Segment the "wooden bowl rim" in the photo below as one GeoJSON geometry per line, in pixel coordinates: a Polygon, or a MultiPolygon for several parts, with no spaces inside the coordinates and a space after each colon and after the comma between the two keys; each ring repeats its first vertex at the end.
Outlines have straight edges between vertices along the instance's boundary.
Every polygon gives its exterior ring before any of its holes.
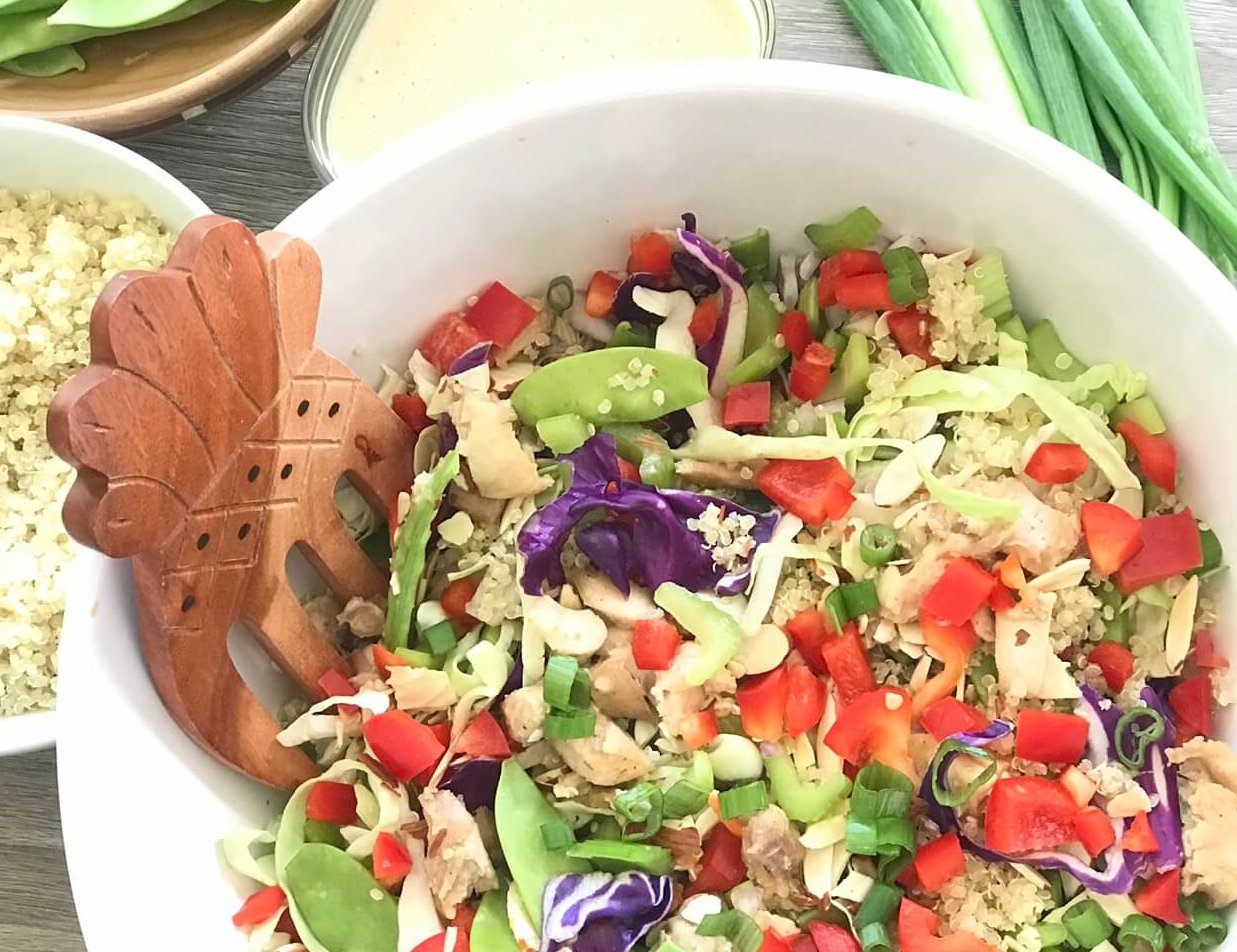
{"type": "Polygon", "coordinates": [[[59,122],[104,135],[130,135],[149,131],[182,118],[187,119],[206,111],[213,102],[234,91],[240,92],[251,82],[266,77],[273,67],[289,65],[307,50],[340,0],[300,0],[252,43],[194,76],[161,90],[119,103],[88,109],[67,108],[34,112],[0,108],[0,115],[23,115],[59,122]]]}

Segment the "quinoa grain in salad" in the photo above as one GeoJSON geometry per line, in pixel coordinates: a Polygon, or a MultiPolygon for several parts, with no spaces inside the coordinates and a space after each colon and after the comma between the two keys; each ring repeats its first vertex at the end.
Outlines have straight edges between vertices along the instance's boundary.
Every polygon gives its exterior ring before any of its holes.
{"type": "Polygon", "coordinates": [[[1227,845],[1237,833],[1237,756],[1214,737],[1216,710],[1233,695],[1208,583],[1224,562],[1219,539],[1190,508],[1171,435],[1140,373],[1117,361],[1084,366],[1047,321],[1025,322],[1015,313],[1000,252],[928,248],[912,236],[882,236],[876,215],[863,208],[804,229],[812,247],[773,255],[768,231],[711,242],[685,214],[683,227],[633,235],[627,262],[603,262],[579,294],[564,277],[527,299],[498,282],[432,327],[385,393],[417,437],[418,477],[393,516],[391,591],[384,604],[347,606],[334,632],[353,646],[353,675],[331,674],[328,697],[288,724],[279,739],[312,749],[325,772],[297,790],[271,833],[239,833],[225,842],[225,856],[257,885],[234,918],[256,948],[582,952],[874,952],[1215,949],[1227,935],[1223,908],[1237,899],[1227,845]]]}

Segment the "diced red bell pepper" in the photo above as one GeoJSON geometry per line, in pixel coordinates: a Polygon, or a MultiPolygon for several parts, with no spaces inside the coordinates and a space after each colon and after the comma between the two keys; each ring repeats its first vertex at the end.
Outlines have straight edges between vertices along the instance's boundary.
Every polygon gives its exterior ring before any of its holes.
{"type": "Polygon", "coordinates": [[[1098,790],[1097,784],[1091,780],[1075,765],[1069,765],[1062,770],[1057,779],[1064,786],[1080,809],[1088,806],[1098,790]]]}
{"type": "Polygon", "coordinates": [[[796,649],[810,668],[820,674],[829,673],[821,653],[826,641],[833,637],[826,613],[813,607],[800,611],[786,622],[783,628],[796,649]]]}
{"type": "Polygon", "coordinates": [[[1175,447],[1166,436],[1151,434],[1135,420],[1127,419],[1118,423],[1115,428],[1117,433],[1121,435],[1132,450],[1145,476],[1153,483],[1166,492],[1175,492],[1177,465],[1177,456],[1175,447]]]}
{"type": "Polygon", "coordinates": [[[1075,714],[1028,708],[1020,711],[1017,720],[1015,742],[1015,755],[1023,759],[1043,763],[1062,763],[1075,764],[1082,756],[1086,743],[1088,731],[1087,721],[1075,714]]]}
{"type": "Polygon", "coordinates": [[[850,493],[855,481],[838,460],[830,458],[818,460],[773,460],[756,474],[757,487],[777,505],[799,517],[811,526],[820,526],[826,518],[839,519],[844,517],[854,499],[850,493]],[[842,495],[830,495],[829,490],[836,488],[842,495]]]}
{"type": "Polygon", "coordinates": [[[975,707],[957,700],[954,696],[945,696],[926,706],[920,716],[920,724],[938,741],[942,741],[954,734],[962,731],[971,732],[981,730],[989,725],[988,719],[975,707]]]}
{"type": "Polygon", "coordinates": [[[858,275],[873,274],[884,274],[886,270],[883,261],[877,252],[863,249],[844,249],[822,262],[819,270],[818,293],[819,304],[822,309],[837,304],[837,285],[840,280],[858,275]]]}
{"type": "Polygon", "coordinates": [[[1150,825],[1148,814],[1144,811],[1136,814],[1132,819],[1121,840],[1121,849],[1128,852],[1151,853],[1157,852],[1160,848],[1159,841],[1150,825]]]}
{"type": "Polygon", "coordinates": [[[310,787],[305,808],[305,814],[308,819],[342,826],[354,823],[357,818],[357,801],[355,789],[352,784],[332,781],[319,780],[310,787]]]}
{"type": "Polygon", "coordinates": [[[1088,501],[1081,506],[1080,517],[1082,531],[1093,566],[1101,575],[1110,575],[1117,571],[1143,547],[1141,522],[1127,511],[1113,504],[1100,501],[1088,501]]]}
{"type": "Polygon", "coordinates": [[[786,348],[793,357],[797,358],[801,356],[809,345],[815,341],[805,312],[795,310],[784,313],[779,323],[779,332],[783,338],[786,348]]]}
{"type": "Polygon", "coordinates": [[[794,397],[805,402],[812,402],[821,396],[829,381],[836,356],[831,349],[813,340],[793,362],[789,380],[789,390],[794,397]]]}
{"type": "Polygon", "coordinates": [[[1190,920],[1180,907],[1180,869],[1173,869],[1157,875],[1148,880],[1132,894],[1132,898],[1135,906],[1139,912],[1169,924],[1181,926],[1189,925],[1190,920]]]}
{"type": "Polygon", "coordinates": [[[921,716],[926,707],[944,697],[951,695],[965,676],[968,660],[978,641],[973,625],[969,620],[960,625],[949,625],[921,611],[920,621],[925,643],[943,662],[943,670],[934,675],[915,693],[913,705],[914,716],[921,716]]]}
{"type": "Polygon", "coordinates": [[[371,718],[363,726],[363,734],[374,756],[393,778],[403,784],[438,762],[445,750],[445,745],[439,741],[429,727],[400,710],[392,710],[371,718]]]}
{"type": "Polygon", "coordinates": [[[668,238],[657,232],[649,232],[641,234],[633,235],[630,240],[630,253],[627,264],[627,270],[631,273],[650,273],[660,277],[669,277],[672,272],[672,248],[668,238]]]}
{"type": "Polygon", "coordinates": [[[720,730],[716,713],[711,710],[697,713],[683,720],[680,725],[681,738],[686,746],[693,751],[706,746],[719,736],[720,730]]]}
{"type": "Polygon", "coordinates": [[[469,349],[483,339],[474,327],[460,314],[449,314],[439,319],[420,343],[418,349],[424,358],[441,374],[448,373],[451,363],[469,349]]]}
{"type": "Polygon", "coordinates": [[[939,364],[940,360],[931,352],[931,314],[915,308],[892,311],[885,316],[890,333],[900,352],[904,355],[920,357],[929,366],[939,364]]]}
{"type": "Polygon", "coordinates": [[[843,926],[815,919],[808,924],[809,933],[816,952],[860,952],[861,946],[851,931],[843,926]]]}
{"type": "Polygon", "coordinates": [[[412,869],[412,861],[408,852],[396,837],[388,832],[380,832],[374,843],[372,858],[373,876],[384,888],[390,890],[401,883],[412,869]]]}
{"type": "Polygon", "coordinates": [[[512,751],[509,740],[504,730],[488,709],[484,709],[473,717],[461,734],[456,745],[456,753],[471,757],[504,759],[511,756],[512,751]]]}
{"type": "Polygon", "coordinates": [[[849,763],[859,766],[873,760],[912,775],[912,768],[908,752],[911,723],[911,698],[902,690],[890,687],[881,687],[860,696],[840,711],[835,723],[825,736],[825,744],[849,763]]]}
{"type": "Polygon", "coordinates": [[[838,305],[848,310],[863,310],[884,311],[892,309],[896,306],[889,289],[889,276],[884,273],[859,275],[840,279],[837,283],[835,292],[838,305]]]}
{"type": "Polygon", "coordinates": [[[792,946],[771,929],[765,929],[763,935],[763,941],[757,952],[793,952],[792,946]]]}
{"type": "Polygon", "coordinates": [[[1213,721],[1213,689],[1210,677],[1204,674],[1181,682],[1169,691],[1168,700],[1174,716],[1178,743],[1183,743],[1194,736],[1212,737],[1214,732],[1213,721]]]}
{"type": "Polygon", "coordinates": [[[1123,594],[1130,594],[1139,589],[1200,567],[1203,563],[1201,541],[1195,518],[1190,509],[1178,513],[1145,517],[1140,522],[1142,547],[1124,563],[1116,575],[1116,580],[1123,594]]]}
{"type": "Polygon", "coordinates": [[[723,425],[729,429],[754,428],[764,427],[769,424],[771,416],[771,383],[766,380],[742,384],[728,389],[723,402],[723,425]]]}
{"type": "Polygon", "coordinates": [[[536,310],[515,293],[496,280],[485,289],[465,315],[465,321],[475,329],[482,340],[488,340],[501,348],[507,347],[520,336],[536,317],[536,310]]]}
{"type": "Polygon", "coordinates": [[[479,621],[468,613],[467,606],[477,592],[481,579],[481,574],[475,574],[449,581],[442,594],[440,600],[442,610],[451,621],[457,634],[462,635],[478,625],[479,621]]]}
{"type": "Polygon", "coordinates": [[[642,482],[637,464],[623,457],[618,457],[618,467],[621,478],[626,481],[638,483],[642,482]]]}
{"type": "Polygon", "coordinates": [[[826,703],[826,689],[822,680],[805,665],[790,665],[787,672],[788,692],[788,701],[785,713],[785,725],[787,735],[793,738],[799,736],[819,723],[824,712],[826,703]]]}
{"type": "Polygon", "coordinates": [[[444,748],[450,744],[452,725],[448,722],[440,722],[429,726],[429,728],[434,737],[443,745],[444,748]]]}
{"type": "Polygon", "coordinates": [[[410,667],[410,662],[391,651],[380,644],[373,644],[371,648],[371,655],[374,664],[385,677],[393,667],[410,667]]]}
{"type": "Polygon", "coordinates": [[[747,871],[743,856],[742,839],[722,824],[718,824],[709,833],[704,840],[700,869],[695,879],[685,888],[684,895],[689,896],[699,893],[719,894],[729,891],[747,878],[747,871]]]}
{"type": "Polygon", "coordinates": [[[1001,581],[998,575],[994,573],[995,584],[987,599],[987,606],[997,613],[1001,613],[1009,611],[1016,607],[1018,603],[1012,592],[1001,581]]]}
{"type": "Polygon", "coordinates": [[[849,622],[843,635],[824,641],[820,654],[826,669],[836,688],[839,706],[846,707],[865,694],[875,691],[877,686],[872,668],[856,626],[849,622]]]}
{"type": "Polygon", "coordinates": [[[1134,671],[1134,657],[1129,649],[1116,642],[1102,642],[1089,652],[1087,659],[1089,663],[1099,667],[1109,689],[1114,693],[1119,693],[1134,671]]]}
{"type": "Polygon", "coordinates": [[[594,318],[605,318],[611,313],[616,293],[621,283],[619,278],[605,271],[596,271],[591,279],[587,289],[584,309],[587,315],[594,318]]]}
{"type": "Polygon", "coordinates": [[[1107,813],[1097,807],[1086,807],[1072,818],[1077,838],[1092,859],[1098,856],[1116,843],[1116,832],[1107,813]]]}
{"type": "Polygon", "coordinates": [[[400,418],[414,435],[420,433],[431,425],[432,421],[428,415],[426,402],[418,394],[394,394],[391,403],[392,409],[400,418]]]}
{"type": "Polygon", "coordinates": [[[464,932],[454,926],[427,939],[414,948],[411,952],[448,952],[470,952],[469,936],[464,932]],[[454,936],[453,944],[448,943],[450,934],[454,936]]]}
{"type": "Polygon", "coordinates": [[[953,932],[945,936],[939,936],[940,920],[936,914],[911,900],[903,898],[900,904],[897,923],[899,946],[905,952],[997,952],[994,948],[972,933],[964,931],[953,932]]]}
{"type": "Polygon", "coordinates": [[[1059,782],[1041,777],[1006,777],[997,780],[990,793],[985,810],[985,842],[989,849],[1007,853],[1019,853],[1053,848],[1075,838],[1073,818],[1079,811],[1070,794],[1059,782]]]}
{"type": "Polygon", "coordinates": [[[739,706],[742,725],[745,733],[755,740],[777,741],[783,736],[785,715],[789,693],[789,680],[786,666],[782,665],[766,673],[745,679],[736,692],[736,700],[739,706]]]}
{"type": "Polygon", "coordinates": [[[995,579],[976,562],[968,558],[954,558],[946,566],[941,576],[928,592],[921,603],[921,613],[952,626],[961,626],[969,622],[986,601],[996,583],[995,579]]]}
{"type": "Polygon", "coordinates": [[[696,304],[688,329],[694,343],[698,346],[702,346],[712,340],[716,332],[720,317],[721,302],[718,294],[713,294],[706,297],[696,304]]]}
{"type": "Polygon", "coordinates": [[[461,902],[456,905],[454,916],[452,924],[461,932],[470,937],[473,924],[476,916],[476,912],[474,908],[466,903],[461,902]]]}
{"type": "Polygon", "coordinates": [[[1194,634],[1194,662],[1200,668],[1206,670],[1227,670],[1230,666],[1228,660],[1218,651],[1213,635],[1209,630],[1201,629],[1194,634]]]}
{"type": "Polygon", "coordinates": [[[790,947],[790,952],[816,952],[815,944],[809,935],[805,934],[801,934],[794,937],[790,947]]]}
{"type": "Polygon", "coordinates": [[[249,929],[272,919],[287,903],[286,895],[279,885],[271,885],[249,896],[232,918],[233,925],[241,929],[249,929]]]}
{"type": "Polygon", "coordinates": [[[963,874],[965,869],[965,860],[957,833],[951,832],[927,843],[919,847],[916,853],[913,865],[918,881],[924,890],[934,893],[950,880],[963,874]]]}
{"type": "MultiPolygon", "coordinates": [[[[317,680],[324,699],[330,697],[348,696],[358,694],[357,689],[343,672],[336,669],[329,669],[317,680]]],[[[342,716],[356,716],[360,711],[356,706],[340,703],[338,707],[338,713],[342,716]]]]}
{"type": "Polygon", "coordinates": [[[639,670],[662,671],[669,669],[682,642],[682,636],[677,626],[663,617],[649,619],[643,619],[637,622],[632,634],[632,650],[635,665],[639,670]]]}
{"type": "Polygon", "coordinates": [[[1038,447],[1027,462],[1024,471],[1028,477],[1038,482],[1048,484],[1063,484],[1072,482],[1085,473],[1089,465],[1089,460],[1086,453],[1080,445],[1067,443],[1045,442],[1038,447]]]}

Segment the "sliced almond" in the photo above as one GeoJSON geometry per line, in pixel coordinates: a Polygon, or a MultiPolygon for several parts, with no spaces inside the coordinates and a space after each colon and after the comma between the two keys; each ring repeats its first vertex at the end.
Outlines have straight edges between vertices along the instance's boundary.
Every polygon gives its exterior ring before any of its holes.
{"type": "Polygon", "coordinates": [[[1090,558],[1078,558],[1069,560],[1058,565],[1028,582],[1025,588],[1028,592],[1051,592],[1078,586],[1082,581],[1091,566],[1090,558]]]}
{"type": "Polygon", "coordinates": [[[919,463],[930,469],[936,464],[945,448],[946,438],[941,434],[930,434],[909,447],[887,465],[878,479],[873,491],[874,500],[878,506],[890,506],[902,504],[923,485],[919,469],[919,463]]]}
{"type": "Polygon", "coordinates": [[[1174,600],[1169,616],[1165,640],[1165,651],[1168,668],[1175,672],[1185,660],[1191,646],[1195,615],[1197,608],[1200,584],[1197,575],[1189,578],[1174,600]]]}

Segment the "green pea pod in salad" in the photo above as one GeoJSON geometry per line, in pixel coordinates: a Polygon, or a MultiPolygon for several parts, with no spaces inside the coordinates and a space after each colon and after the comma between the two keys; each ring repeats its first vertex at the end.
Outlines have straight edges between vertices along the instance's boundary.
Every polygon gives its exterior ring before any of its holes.
{"type": "Polygon", "coordinates": [[[488,952],[521,952],[512,931],[507,911],[507,888],[488,891],[481,899],[469,934],[470,946],[488,952]]]}
{"type": "Polygon", "coordinates": [[[288,864],[284,874],[285,888],[302,943],[313,952],[386,952],[397,947],[399,927],[396,902],[359,861],[333,846],[311,843],[299,849],[288,864]]]}

